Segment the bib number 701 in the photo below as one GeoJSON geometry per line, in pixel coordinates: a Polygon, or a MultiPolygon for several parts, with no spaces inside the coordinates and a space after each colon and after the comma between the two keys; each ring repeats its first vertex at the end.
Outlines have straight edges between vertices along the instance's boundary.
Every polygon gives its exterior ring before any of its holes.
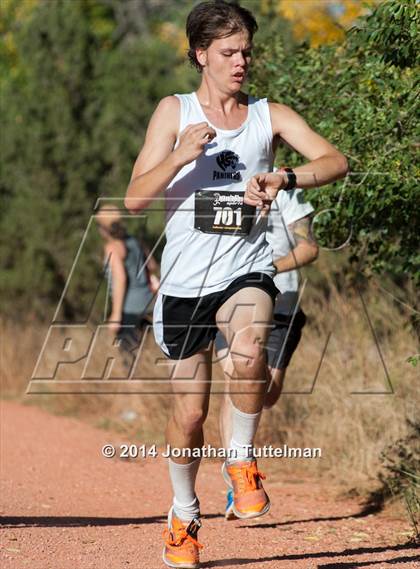
{"type": "Polygon", "coordinates": [[[216,225],[222,225],[229,226],[233,225],[234,221],[234,215],[235,217],[235,226],[241,226],[242,219],[241,216],[241,210],[242,209],[238,208],[234,210],[230,207],[214,207],[214,211],[216,212],[214,223],[216,225]]]}

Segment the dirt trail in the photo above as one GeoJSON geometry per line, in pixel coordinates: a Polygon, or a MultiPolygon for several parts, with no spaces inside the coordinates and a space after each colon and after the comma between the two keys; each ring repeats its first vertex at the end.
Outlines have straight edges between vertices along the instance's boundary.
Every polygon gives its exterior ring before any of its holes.
{"type": "MultiPolygon", "coordinates": [[[[163,457],[131,460],[103,458],[100,450],[105,443],[124,443],[119,435],[95,429],[75,419],[52,416],[37,408],[2,401],[1,416],[1,564],[2,568],[59,569],[119,569],[129,567],[143,569],[161,569],[161,534],[170,498],[169,483],[165,461],[163,457]]],[[[333,489],[311,482],[293,483],[271,475],[266,484],[272,503],[272,510],[264,517],[250,522],[238,521],[226,523],[221,515],[224,503],[224,485],[217,462],[208,460],[202,466],[198,488],[204,516],[200,540],[205,546],[202,556],[203,567],[287,569],[293,566],[299,568],[348,569],[359,567],[416,567],[416,547],[407,543],[409,526],[404,518],[392,518],[388,513],[358,517],[361,507],[357,500],[336,500],[333,489]]]]}

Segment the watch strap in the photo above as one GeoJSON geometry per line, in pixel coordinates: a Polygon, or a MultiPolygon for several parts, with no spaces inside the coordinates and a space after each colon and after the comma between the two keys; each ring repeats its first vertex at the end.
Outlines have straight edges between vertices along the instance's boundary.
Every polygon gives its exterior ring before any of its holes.
{"type": "Polygon", "coordinates": [[[287,191],[291,190],[296,188],[296,184],[297,178],[296,180],[296,175],[292,168],[286,167],[282,168],[283,173],[285,171],[288,181],[286,185],[283,189],[287,191]]]}

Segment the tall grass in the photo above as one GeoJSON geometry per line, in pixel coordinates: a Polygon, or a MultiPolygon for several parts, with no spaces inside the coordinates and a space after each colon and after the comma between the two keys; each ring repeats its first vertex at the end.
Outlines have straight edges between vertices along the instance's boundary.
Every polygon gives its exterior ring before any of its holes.
{"type": "MultiPolygon", "coordinates": [[[[306,273],[309,278],[304,292],[303,306],[308,318],[301,342],[288,370],[283,394],[274,408],[264,412],[256,444],[278,446],[286,443],[290,447],[318,447],[322,449],[322,459],[279,461],[278,466],[286,472],[298,470],[360,485],[376,477],[380,463],[380,452],[393,441],[404,437],[407,432],[406,419],[413,419],[418,401],[418,372],[406,360],[418,351],[416,339],[408,320],[413,313],[410,303],[410,290],[394,288],[391,295],[380,280],[362,281],[356,286],[344,278],[342,272],[336,272],[333,263],[321,258],[317,267],[306,273]]],[[[119,430],[127,442],[163,442],[163,435],[171,398],[167,393],[151,395],[132,394],[102,395],[24,395],[48,327],[25,326],[3,320],[1,371],[3,396],[41,405],[56,413],[76,415],[96,425],[119,430]]],[[[221,395],[213,393],[205,431],[207,442],[215,446],[220,444],[217,425],[221,395]]],[[[154,361],[162,355],[150,336],[141,361],[142,372],[153,374],[154,361]]],[[[80,364],[61,373],[60,378],[76,378],[81,370],[80,364]]],[[[219,364],[213,364],[213,380],[222,380],[222,373],[219,364]]]]}

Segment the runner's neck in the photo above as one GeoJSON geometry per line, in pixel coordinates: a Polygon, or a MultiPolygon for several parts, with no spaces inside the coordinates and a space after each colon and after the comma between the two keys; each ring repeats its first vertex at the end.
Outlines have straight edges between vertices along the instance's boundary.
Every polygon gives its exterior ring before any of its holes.
{"type": "Polygon", "coordinates": [[[212,96],[207,92],[203,92],[199,90],[194,94],[204,116],[211,125],[219,129],[228,130],[235,130],[239,128],[247,122],[249,110],[248,107],[248,95],[239,92],[237,96],[222,100],[219,96],[212,96]]]}

